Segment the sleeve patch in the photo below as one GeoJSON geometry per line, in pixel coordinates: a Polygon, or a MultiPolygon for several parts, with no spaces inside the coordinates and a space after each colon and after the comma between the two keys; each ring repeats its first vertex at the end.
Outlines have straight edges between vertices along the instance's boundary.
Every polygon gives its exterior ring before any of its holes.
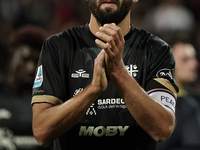
{"type": "Polygon", "coordinates": [[[40,87],[42,85],[43,81],[43,75],[42,66],[43,65],[39,66],[37,72],[34,83],[33,88],[40,87]]]}
{"type": "Polygon", "coordinates": [[[163,105],[169,107],[175,114],[176,99],[173,94],[166,90],[160,89],[154,89],[156,90],[149,91],[148,94],[149,96],[159,103],[163,105]]]}
{"type": "Polygon", "coordinates": [[[173,79],[172,72],[172,70],[170,69],[165,68],[160,70],[159,70],[156,75],[158,78],[166,78],[173,79]]]}

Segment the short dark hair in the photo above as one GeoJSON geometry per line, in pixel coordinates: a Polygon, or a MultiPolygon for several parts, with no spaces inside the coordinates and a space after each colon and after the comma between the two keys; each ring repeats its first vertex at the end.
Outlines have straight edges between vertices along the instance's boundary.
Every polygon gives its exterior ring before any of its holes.
{"type": "Polygon", "coordinates": [[[22,27],[15,31],[11,33],[9,40],[9,45],[14,48],[15,47],[17,47],[21,45],[27,45],[33,48],[38,49],[40,50],[45,39],[49,36],[48,31],[38,26],[29,25],[22,27]]]}
{"type": "Polygon", "coordinates": [[[190,36],[186,34],[182,33],[175,33],[177,34],[173,34],[168,40],[166,40],[168,44],[172,47],[176,44],[179,43],[192,43],[190,36]]]}

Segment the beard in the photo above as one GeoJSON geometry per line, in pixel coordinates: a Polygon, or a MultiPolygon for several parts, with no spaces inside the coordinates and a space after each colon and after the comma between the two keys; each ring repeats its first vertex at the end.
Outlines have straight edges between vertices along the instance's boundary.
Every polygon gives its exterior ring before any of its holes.
{"type": "Polygon", "coordinates": [[[96,19],[98,23],[102,26],[105,24],[110,23],[115,23],[116,25],[120,23],[127,15],[131,8],[133,1],[131,0],[124,0],[120,5],[120,1],[118,0],[113,0],[117,6],[117,10],[113,10],[112,8],[108,7],[103,10],[100,8],[103,0],[99,0],[99,4],[97,4],[97,0],[88,0],[88,4],[90,12],[91,12],[96,19]]]}

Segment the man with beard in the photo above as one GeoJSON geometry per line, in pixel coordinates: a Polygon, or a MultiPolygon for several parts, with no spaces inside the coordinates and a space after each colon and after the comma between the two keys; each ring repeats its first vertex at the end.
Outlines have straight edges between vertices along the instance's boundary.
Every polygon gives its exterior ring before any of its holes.
{"type": "Polygon", "coordinates": [[[90,23],[80,27],[70,29],[58,34],[52,36],[45,41],[43,45],[38,64],[35,81],[33,87],[33,96],[32,100],[33,110],[33,131],[36,139],[41,145],[46,146],[54,142],[54,150],[79,149],[127,149],[131,148],[137,150],[155,150],[156,142],[160,142],[165,140],[170,136],[173,131],[175,122],[175,109],[176,97],[178,89],[174,81],[174,60],[171,48],[166,43],[155,36],[143,30],[138,29],[130,24],[130,9],[133,2],[137,2],[137,0],[88,0],[88,5],[91,12],[91,16],[90,23]]]}

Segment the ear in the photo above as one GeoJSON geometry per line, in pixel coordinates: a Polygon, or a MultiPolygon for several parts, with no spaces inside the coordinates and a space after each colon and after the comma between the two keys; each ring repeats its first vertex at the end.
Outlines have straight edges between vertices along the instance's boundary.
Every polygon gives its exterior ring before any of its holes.
{"type": "Polygon", "coordinates": [[[138,2],[138,0],[133,0],[134,3],[138,2]]]}

